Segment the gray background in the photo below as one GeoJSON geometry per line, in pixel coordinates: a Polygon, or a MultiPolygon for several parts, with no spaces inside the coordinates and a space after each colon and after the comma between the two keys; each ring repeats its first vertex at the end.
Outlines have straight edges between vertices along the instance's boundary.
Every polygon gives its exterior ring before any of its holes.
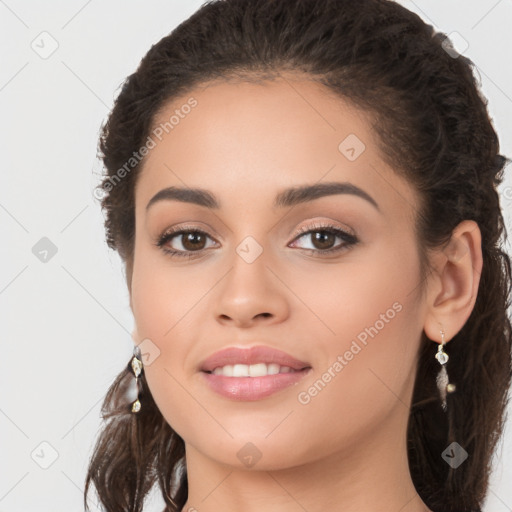
{"type": "MultiPolygon", "coordinates": [[[[2,145],[0,200],[1,242],[0,306],[3,324],[0,379],[1,386],[0,413],[0,512],[60,511],[82,510],[82,490],[87,460],[100,423],[100,405],[109,384],[131,357],[133,324],[120,259],[104,243],[103,218],[92,192],[102,168],[95,157],[99,127],[109,112],[123,78],[132,73],[148,49],[200,6],[202,1],[151,0],[143,3],[132,0],[86,1],[53,0],[48,2],[0,0],[0,36],[3,60],[0,69],[0,133],[2,145]],[[43,262],[41,248],[49,250],[43,262]]],[[[509,64],[512,47],[512,1],[404,0],[400,2],[445,33],[453,33],[454,46],[477,63],[484,93],[489,99],[489,108],[502,142],[502,153],[512,157],[512,72],[509,64]]],[[[512,446],[511,421],[497,455],[485,512],[512,511],[512,446]]],[[[509,227],[512,222],[512,183],[509,165],[507,180],[500,189],[509,227]]],[[[161,512],[161,502],[156,498],[145,510],[161,512]]]]}

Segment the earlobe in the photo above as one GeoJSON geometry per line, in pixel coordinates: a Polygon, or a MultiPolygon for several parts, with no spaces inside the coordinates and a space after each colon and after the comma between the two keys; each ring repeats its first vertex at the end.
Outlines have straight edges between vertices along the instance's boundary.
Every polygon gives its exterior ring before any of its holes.
{"type": "Polygon", "coordinates": [[[440,330],[444,327],[447,342],[460,331],[471,314],[476,301],[482,268],[481,234],[477,223],[472,220],[464,220],[454,229],[449,243],[436,254],[436,268],[435,277],[429,285],[432,289],[427,293],[428,301],[424,329],[426,334],[429,339],[440,342],[440,330]]]}

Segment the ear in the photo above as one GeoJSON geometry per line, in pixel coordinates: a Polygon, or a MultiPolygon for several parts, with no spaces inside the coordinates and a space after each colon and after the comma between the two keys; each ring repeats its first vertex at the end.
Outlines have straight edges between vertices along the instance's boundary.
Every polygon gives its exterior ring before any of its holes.
{"type": "Polygon", "coordinates": [[[455,336],[462,328],[471,314],[476,300],[483,263],[481,245],[481,233],[477,223],[472,220],[464,220],[453,230],[451,238],[447,246],[435,253],[433,257],[435,270],[429,279],[427,295],[427,313],[425,317],[424,330],[430,340],[441,342],[440,330],[444,330],[446,342],[455,336]]]}

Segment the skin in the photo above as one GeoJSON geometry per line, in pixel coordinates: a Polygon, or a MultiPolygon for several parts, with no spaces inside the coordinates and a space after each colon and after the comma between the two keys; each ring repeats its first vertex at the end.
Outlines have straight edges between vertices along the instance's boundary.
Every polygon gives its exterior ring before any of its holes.
{"type": "MultiPolygon", "coordinates": [[[[430,254],[435,271],[429,274],[421,294],[419,252],[413,226],[419,202],[416,191],[383,160],[370,117],[332,94],[320,84],[299,77],[282,75],[282,79],[258,84],[245,82],[214,82],[198,87],[166,107],[154,124],[164,121],[192,95],[199,104],[149,152],[136,187],[136,235],[130,299],[135,321],[133,340],[158,349],[145,366],[146,378],[160,411],[185,442],[190,497],[182,510],[215,511],[388,511],[416,512],[429,510],[417,495],[407,466],[406,429],[422,332],[439,343],[443,327],[447,343],[463,326],[474,305],[482,264],[480,232],[473,220],[457,225],[450,247],[430,254]],[[234,401],[216,394],[205,385],[197,367],[206,357],[227,346],[248,347],[261,344],[280,349],[309,364],[313,368],[301,382],[260,401],[234,401]],[[378,203],[379,210],[360,197],[349,194],[330,195],[288,208],[272,208],[275,195],[284,188],[330,181],[349,182],[361,188],[378,203]],[[167,228],[185,224],[207,233],[203,251],[190,258],[170,258],[154,242],[167,228]],[[327,222],[356,234],[358,243],[330,256],[314,255],[308,249],[321,247],[307,234],[298,238],[298,229],[327,222]],[[297,400],[343,356],[364,329],[374,325],[395,303],[401,308],[361,349],[306,405],[297,400]],[[215,195],[222,206],[217,210],[178,201],[159,201],[146,212],[146,205],[157,192],[169,186],[203,187],[215,195]],[[337,147],[349,134],[355,134],[367,148],[352,162],[337,147]],[[235,249],[249,235],[264,251],[250,264],[235,249]],[[236,454],[242,449],[260,459],[250,468],[236,454]]],[[[177,235],[166,247],[184,250],[183,237],[177,235]]],[[[346,243],[333,236],[331,247],[346,243]]],[[[432,343],[432,358],[438,346],[432,343]]]]}

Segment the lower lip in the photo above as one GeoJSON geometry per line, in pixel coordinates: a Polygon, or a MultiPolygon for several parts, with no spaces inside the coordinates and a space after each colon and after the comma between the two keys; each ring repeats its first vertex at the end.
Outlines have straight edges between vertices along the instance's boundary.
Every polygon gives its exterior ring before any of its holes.
{"type": "Polygon", "coordinates": [[[283,373],[258,377],[228,377],[205,372],[201,372],[211,389],[222,396],[235,400],[246,401],[252,401],[265,398],[279,391],[297,383],[309,372],[310,368],[302,370],[288,373],[283,373]]]}

